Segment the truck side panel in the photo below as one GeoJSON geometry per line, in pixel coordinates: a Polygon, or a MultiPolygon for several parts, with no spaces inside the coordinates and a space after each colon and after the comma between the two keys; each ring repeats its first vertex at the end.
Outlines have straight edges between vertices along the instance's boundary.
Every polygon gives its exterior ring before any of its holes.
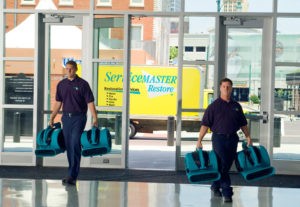
{"type": "MultiPolygon", "coordinates": [[[[177,84],[178,80],[177,76],[178,70],[174,67],[158,67],[134,66],[131,68],[130,79],[130,115],[140,115],[145,116],[149,115],[164,116],[174,115],[175,117],[177,104],[177,84]]],[[[123,66],[99,66],[98,81],[98,106],[122,106],[123,79],[123,66]]],[[[183,108],[200,108],[200,71],[196,68],[191,67],[183,69],[183,108]]],[[[187,116],[197,116],[197,113],[188,113],[187,116]]]]}

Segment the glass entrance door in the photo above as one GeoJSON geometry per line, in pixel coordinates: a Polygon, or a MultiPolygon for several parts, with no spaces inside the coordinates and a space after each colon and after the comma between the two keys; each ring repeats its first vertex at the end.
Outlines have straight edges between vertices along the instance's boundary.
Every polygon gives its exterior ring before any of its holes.
{"type": "MultiPolygon", "coordinates": [[[[263,27],[268,23],[266,19],[261,18],[231,17],[224,17],[222,24],[225,28],[226,33],[225,64],[225,76],[229,78],[233,81],[233,87],[232,98],[240,103],[248,120],[248,124],[250,131],[251,138],[253,139],[254,145],[261,144],[265,146],[272,155],[270,144],[275,140],[271,140],[271,136],[270,132],[273,131],[273,121],[269,121],[270,113],[270,104],[272,100],[268,94],[273,93],[269,86],[271,79],[267,78],[272,74],[272,69],[271,65],[265,63],[273,59],[271,53],[266,53],[268,42],[265,42],[267,34],[272,34],[268,27],[263,27]]],[[[243,140],[244,136],[242,132],[239,132],[240,140],[243,140]]],[[[242,149],[240,145],[238,149],[242,149]]]]}
{"type": "MultiPolygon", "coordinates": [[[[45,69],[45,75],[44,92],[44,107],[43,128],[46,128],[55,102],[56,89],[58,82],[65,78],[66,74],[64,69],[67,61],[72,60],[76,61],[78,68],[77,75],[81,77],[83,76],[82,69],[82,49],[84,44],[83,37],[83,16],[81,15],[70,14],[66,15],[60,14],[59,15],[53,14],[46,14],[43,19],[45,30],[45,69]]],[[[65,152],[52,157],[43,157],[43,166],[68,166],[65,152]]],[[[61,122],[61,111],[56,117],[54,121],[56,123],[61,122]]]]}
{"type": "MultiPolygon", "coordinates": [[[[281,117],[274,114],[273,109],[277,107],[277,103],[274,99],[274,72],[272,62],[274,58],[271,51],[275,50],[271,41],[273,33],[272,18],[261,18],[257,17],[253,18],[245,17],[224,17],[223,24],[226,32],[225,65],[224,75],[233,80],[233,98],[239,102],[242,106],[245,114],[247,118],[251,136],[255,145],[263,145],[268,151],[271,159],[273,162],[273,147],[277,146],[280,141],[281,135],[280,129],[281,121],[281,117]]],[[[240,140],[243,140],[243,135],[240,131],[240,140]]],[[[240,144],[239,150],[242,148],[240,144]]]]}
{"type": "MultiPolygon", "coordinates": [[[[261,82],[262,78],[262,44],[263,28],[247,28],[239,27],[241,28],[227,26],[226,31],[227,36],[226,39],[227,43],[226,50],[226,77],[230,78],[233,82],[233,87],[232,98],[237,101],[242,105],[244,112],[248,119],[251,137],[255,143],[259,143],[261,138],[260,134],[261,102],[262,99],[261,94],[262,86],[261,82]]],[[[243,133],[239,132],[241,139],[243,139],[243,133]]]]}
{"type": "Polygon", "coordinates": [[[124,71],[125,66],[124,59],[126,52],[124,48],[126,44],[125,40],[126,32],[124,25],[125,20],[123,15],[94,15],[94,25],[92,29],[93,33],[93,40],[92,44],[93,52],[90,60],[92,63],[92,70],[90,74],[91,75],[96,98],[96,106],[98,113],[98,117],[99,127],[104,127],[108,128],[112,136],[112,150],[110,154],[103,156],[90,158],[89,162],[89,166],[99,167],[122,168],[126,167],[126,153],[127,139],[122,129],[126,129],[125,125],[126,115],[126,102],[123,98],[127,90],[125,86],[127,83],[126,79],[127,75],[124,71]]]}
{"type": "MultiPolygon", "coordinates": [[[[215,67],[210,70],[204,70],[206,79],[211,81],[204,81],[206,90],[203,90],[203,112],[206,106],[219,96],[219,80],[226,76],[233,81],[233,98],[241,104],[248,120],[251,135],[255,145],[261,144],[266,147],[272,157],[272,146],[278,137],[273,136],[274,126],[278,122],[274,122],[272,108],[273,83],[272,64],[272,48],[272,44],[270,36],[272,35],[272,22],[269,18],[247,17],[220,17],[217,21],[215,38],[211,38],[217,41],[215,46],[207,56],[214,60],[215,67]]],[[[211,133],[207,133],[202,141],[204,149],[209,150],[212,148],[211,143],[211,133]]],[[[190,142],[185,138],[181,138],[185,143],[181,151],[192,150],[196,147],[196,142],[190,142]]],[[[246,139],[241,131],[239,131],[240,141],[246,139]]],[[[190,140],[196,141],[199,133],[190,140]]],[[[239,150],[241,150],[241,144],[239,144],[239,150]]],[[[203,118],[200,113],[200,120],[203,118]]]]}
{"type": "MultiPolygon", "coordinates": [[[[56,87],[59,81],[65,78],[66,74],[64,69],[67,61],[72,60],[76,61],[78,66],[77,75],[88,81],[91,88],[94,94],[96,107],[98,115],[99,128],[104,127],[108,128],[112,136],[112,152],[106,155],[89,157],[82,157],[81,164],[82,167],[114,167],[119,168],[124,162],[121,155],[122,149],[121,133],[122,95],[122,90],[112,86],[110,88],[104,84],[109,74],[118,70],[122,74],[121,65],[123,61],[122,57],[123,53],[122,45],[123,37],[119,35],[123,29],[123,17],[95,17],[93,23],[94,27],[91,26],[90,16],[75,14],[62,14],[56,15],[52,15],[46,15],[43,21],[45,24],[45,42],[46,70],[45,91],[44,118],[43,119],[45,129],[49,120],[55,101],[56,87]]],[[[43,166],[67,166],[67,160],[65,152],[52,157],[43,157],[43,166]]],[[[88,110],[88,119],[85,130],[91,129],[91,116],[88,110]]],[[[61,122],[61,114],[58,114],[54,122],[61,122]]]]}
{"type": "Polygon", "coordinates": [[[266,147],[270,155],[271,161],[278,174],[296,174],[299,169],[299,164],[300,156],[298,135],[299,99],[299,73],[295,63],[288,66],[284,66],[284,62],[288,61],[295,62],[297,53],[293,53],[296,35],[286,34],[286,29],[283,29],[286,19],[279,19],[276,29],[273,30],[272,19],[268,18],[261,19],[257,18],[229,18],[225,19],[224,24],[226,28],[226,75],[233,80],[234,86],[233,97],[241,103],[248,119],[250,128],[251,136],[254,140],[254,144],[260,144],[266,147]],[[271,42],[272,36],[275,36],[275,31],[281,31],[276,34],[277,39],[276,44],[271,42]],[[275,58],[276,68],[271,64],[275,58]],[[271,51],[275,51],[273,56],[271,51]]]}

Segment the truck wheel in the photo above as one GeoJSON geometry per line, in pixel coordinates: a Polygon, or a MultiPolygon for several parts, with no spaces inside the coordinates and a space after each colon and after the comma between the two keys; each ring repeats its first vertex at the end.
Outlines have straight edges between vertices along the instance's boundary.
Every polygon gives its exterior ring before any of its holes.
{"type": "Polygon", "coordinates": [[[129,128],[129,133],[128,131],[129,137],[129,139],[131,139],[136,135],[137,131],[135,125],[132,123],[130,123],[129,128]]]}

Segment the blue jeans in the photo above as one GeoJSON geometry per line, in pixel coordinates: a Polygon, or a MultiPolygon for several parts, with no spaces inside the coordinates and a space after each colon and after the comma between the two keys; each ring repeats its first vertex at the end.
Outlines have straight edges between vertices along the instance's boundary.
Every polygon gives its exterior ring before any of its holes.
{"type": "Polygon", "coordinates": [[[64,114],[62,117],[63,131],[64,138],[67,154],[68,161],[69,165],[68,170],[68,176],[69,176],[76,180],[78,176],[80,168],[81,154],[81,143],[80,141],[81,135],[84,130],[87,120],[86,114],[69,116],[64,114]]]}
{"type": "Polygon", "coordinates": [[[215,180],[210,188],[214,190],[222,188],[222,195],[225,197],[229,197],[233,195],[233,193],[231,185],[231,180],[229,175],[229,171],[236,157],[237,149],[239,138],[237,134],[228,135],[222,134],[213,133],[212,138],[213,149],[215,152],[217,156],[219,168],[219,173],[220,171],[221,176],[220,180],[216,181],[215,180]]]}

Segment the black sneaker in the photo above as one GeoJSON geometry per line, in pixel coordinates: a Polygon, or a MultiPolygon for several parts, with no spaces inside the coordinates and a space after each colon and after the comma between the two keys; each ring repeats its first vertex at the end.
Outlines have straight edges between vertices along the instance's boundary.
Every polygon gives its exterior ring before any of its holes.
{"type": "Polygon", "coordinates": [[[231,203],[232,201],[232,197],[223,197],[223,201],[226,203],[231,203]]]}
{"type": "Polygon", "coordinates": [[[211,189],[212,195],[215,197],[222,197],[222,194],[220,190],[218,189],[211,189]]]}
{"type": "Polygon", "coordinates": [[[76,180],[71,177],[66,177],[68,178],[64,178],[62,181],[62,184],[65,185],[76,185],[76,180]]]}

